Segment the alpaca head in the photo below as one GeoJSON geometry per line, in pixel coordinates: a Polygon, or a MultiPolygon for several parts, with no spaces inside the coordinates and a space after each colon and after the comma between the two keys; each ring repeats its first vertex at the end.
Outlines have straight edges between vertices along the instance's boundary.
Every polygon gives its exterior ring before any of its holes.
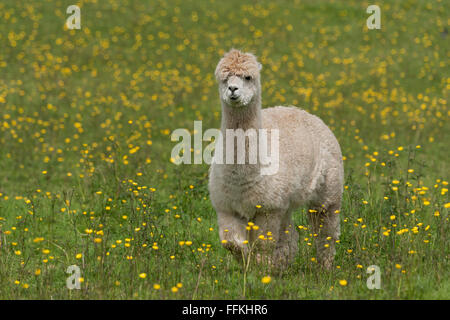
{"type": "Polygon", "coordinates": [[[256,57],[250,53],[244,53],[235,49],[233,49],[225,54],[218,64],[215,73],[216,78],[219,84],[220,99],[228,106],[237,108],[241,107],[246,107],[260,95],[260,74],[261,64],[257,62],[256,57]]]}

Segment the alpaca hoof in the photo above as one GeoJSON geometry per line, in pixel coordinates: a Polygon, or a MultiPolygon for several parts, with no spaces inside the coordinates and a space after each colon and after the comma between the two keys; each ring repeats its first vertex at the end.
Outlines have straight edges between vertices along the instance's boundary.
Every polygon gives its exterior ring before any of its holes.
{"type": "Polygon", "coordinates": [[[256,253],[255,256],[255,260],[257,264],[263,264],[271,266],[274,264],[273,260],[271,256],[259,253],[256,253]]]}
{"type": "Polygon", "coordinates": [[[333,266],[333,260],[335,260],[331,258],[328,258],[324,259],[320,261],[319,262],[319,263],[323,269],[327,270],[331,270],[333,266]]]}

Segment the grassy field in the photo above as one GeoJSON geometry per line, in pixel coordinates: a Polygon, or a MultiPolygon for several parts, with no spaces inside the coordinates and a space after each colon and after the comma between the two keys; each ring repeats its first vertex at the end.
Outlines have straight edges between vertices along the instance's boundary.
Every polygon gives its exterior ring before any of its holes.
{"type": "Polygon", "coordinates": [[[449,128],[448,91],[450,84],[448,61],[450,49],[448,36],[450,3],[446,1],[385,1],[376,4],[363,1],[172,0],[168,1],[97,0],[83,1],[56,0],[28,1],[2,0],[0,10],[0,299],[417,299],[450,299],[448,190],[449,128]],[[343,151],[346,177],[341,223],[341,235],[333,271],[325,272],[318,267],[315,257],[314,236],[309,231],[304,208],[294,214],[300,236],[299,253],[294,264],[282,274],[272,274],[265,267],[252,265],[246,272],[220,244],[215,213],[208,198],[208,165],[172,165],[170,132],[180,127],[193,131],[193,120],[203,120],[203,130],[220,126],[220,102],[213,71],[222,54],[233,47],[255,53],[262,64],[263,107],[293,104],[321,117],[335,133],[343,151]],[[77,3],[81,9],[81,30],[65,29],[67,6],[77,3]],[[367,30],[368,4],[381,5],[381,30],[367,30]],[[67,269],[71,264],[81,267],[81,290],[66,289],[67,269]],[[368,290],[366,269],[373,264],[381,268],[381,289],[368,290]]]}

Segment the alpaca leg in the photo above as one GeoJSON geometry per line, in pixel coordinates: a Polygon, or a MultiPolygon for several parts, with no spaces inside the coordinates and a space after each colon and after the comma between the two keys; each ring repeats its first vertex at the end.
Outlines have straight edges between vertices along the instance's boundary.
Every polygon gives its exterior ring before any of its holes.
{"type": "Polygon", "coordinates": [[[264,262],[272,265],[281,262],[276,259],[276,250],[280,243],[280,232],[283,221],[283,216],[286,211],[281,211],[266,212],[257,214],[254,221],[255,225],[259,227],[256,233],[252,235],[253,241],[256,241],[255,245],[256,251],[256,258],[257,262],[264,262]]]}
{"type": "Polygon", "coordinates": [[[315,207],[311,208],[314,212],[308,212],[308,217],[316,244],[318,262],[326,269],[331,269],[335,254],[335,242],[338,240],[340,232],[340,225],[339,212],[340,205],[330,205],[323,207],[315,207]]]}
{"type": "Polygon", "coordinates": [[[291,263],[295,258],[298,251],[298,241],[299,235],[295,227],[291,218],[292,212],[289,211],[285,216],[281,226],[278,247],[277,245],[276,252],[277,260],[281,261],[285,264],[291,263]]]}
{"type": "Polygon", "coordinates": [[[239,216],[235,214],[221,212],[217,212],[219,229],[219,235],[222,245],[227,249],[231,251],[238,261],[242,261],[244,253],[244,258],[247,253],[247,249],[248,245],[244,244],[244,240],[248,240],[247,230],[246,229],[247,223],[244,219],[239,216]]]}

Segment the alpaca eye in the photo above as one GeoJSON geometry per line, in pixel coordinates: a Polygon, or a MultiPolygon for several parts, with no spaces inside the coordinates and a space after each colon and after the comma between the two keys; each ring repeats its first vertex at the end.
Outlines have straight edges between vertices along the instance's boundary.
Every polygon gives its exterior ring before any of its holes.
{"type": "Polygon", "coordinates": [[[252,78],[251,76],[247,76],[246,75],[245,80],[249,81],[253,79],[252,78]]]}

